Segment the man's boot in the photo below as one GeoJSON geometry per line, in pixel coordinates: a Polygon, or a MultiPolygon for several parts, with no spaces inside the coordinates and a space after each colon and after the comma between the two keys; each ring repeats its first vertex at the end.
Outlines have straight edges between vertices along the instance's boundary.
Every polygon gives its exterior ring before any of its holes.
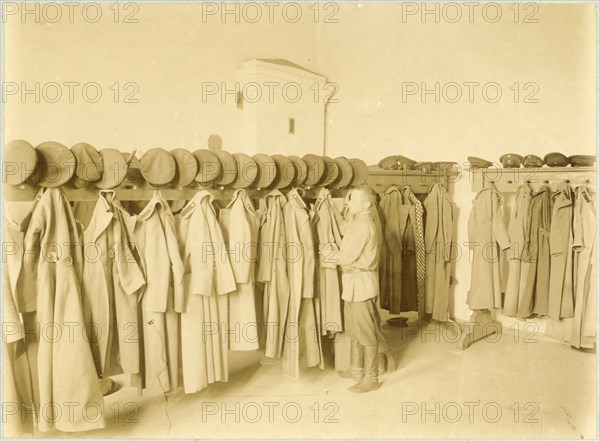
{"type": "Polygon", "coordinates": [[[364,375],[364,366],[363,362],[364,354],[364,347],[354,340],[351,340],[350,358],[350,362],[351,368],[346,370],[337,372],[339,376],[346,378],[351,378],[357,382],[359,382],[363,379],[364,375]]]}
{"type": "Polygon", "coordinates": [[[364,346],[364,368],[365,374],[362,380],[350,388],[350,391],[360,393],[376,390],[380,387],[378,380],[378,346],[364,346]]]}

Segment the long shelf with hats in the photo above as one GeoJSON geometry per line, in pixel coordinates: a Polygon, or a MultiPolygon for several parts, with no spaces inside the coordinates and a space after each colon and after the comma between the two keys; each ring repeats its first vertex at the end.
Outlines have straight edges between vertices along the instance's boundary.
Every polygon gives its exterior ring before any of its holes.
{"type": "Polygon", "coordinates": [[[596,167],[571,167],[542,167],[520,168],[485,168],[477,169],[472,172],[472,191],[477,192],[487,187],[488,185],[493,184],[499,192],[506,193],[516,192],[519,186],[527,183],[538,187],[544,184],[559,182],[568,182],[573,186],[582,185],[586,185],[592,189],[595,189],[596,167]]]}
{"type": "Polygon", "coordinates": [[[184,149],[167,150],[159,148],[148,149],[139,159],[133,153],[124,153],[114,149],[97,150],[87,143],[78,143],[70,149],[57,142],[46,142],[34,147],[22,139],[7,143],[3,168],[6,201],[33,201],[40,187],[61,187],[70,201],[96,201],[99,190],[113,189],[121,201],[149,201],[157,190],[166,200],[190,200],[199,189],[210,189],[216,200],[229,200],[237,189],[245,189],[251,198],[261,198],[275,189],[284,191],[293,187],[302,188],[307,199],[316,199],[321,188],[329,189],[333,197],[344,197],[348,189],[361,185],[371,186],[378,193],[384,193],[391,185],[410,186],[416,194],[428,193],[432,183],[441,182],[447,186],[449,177],[455,174],[452,167],[434,168],[427,166],[434,163],[414,163],[410,165],[423,164],[423,167],[383,168],[379,166],[367,166],[361,159],[340,157],[336,158],[312,154],[305,155],[301,158],[296,156],[257,154],[251,156],[241,153],[231,154],[217,146],[192,152],[184,149]]]}

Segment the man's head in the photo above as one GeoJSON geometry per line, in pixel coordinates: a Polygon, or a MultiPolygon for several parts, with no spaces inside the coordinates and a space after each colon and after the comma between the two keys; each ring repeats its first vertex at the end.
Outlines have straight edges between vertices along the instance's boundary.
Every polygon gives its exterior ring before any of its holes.
{"type": "Polygon", "coordinates": [[[365,186],[361,186],[353,189],[351,192],[348,204],[348,208],[350,212],[355,215],[361,213],[369,211],[375,204],[376,198],[374,191],[370,188],[365,186]]]}

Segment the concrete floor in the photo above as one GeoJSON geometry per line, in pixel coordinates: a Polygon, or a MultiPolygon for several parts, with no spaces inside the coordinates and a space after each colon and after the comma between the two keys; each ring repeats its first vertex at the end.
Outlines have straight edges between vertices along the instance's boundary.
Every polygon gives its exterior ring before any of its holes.
{"type": "Polygon", "coordinates": [[[465,351],[459,351],[450,328],[431,325],[425,329],[414,326],[404,329],[384,325],[384,333],[398,366],[395,372],[381,377],[382,385],[378,391],[358,396],[346,390],[353,382],[338,377],[330,365],[326,370],[306,369],[298,382],[282,376],[279,366],[261,366],[259,352],[230,353],[230,382],[213,384],[199,393],[188,395],[178,392],[167,396],[139,397],[133,388],[124,388],[105,398],[108,424],[106,430],[74,434],[38,434],[37,437],[96,438],[114,437],[143,438],[407,438],[545,438],[577,439],[596,437],[596,354],[577,351],[543,336],[515,335],[514,330],[505,330],[501,336],[478,342],[465,351]]]}

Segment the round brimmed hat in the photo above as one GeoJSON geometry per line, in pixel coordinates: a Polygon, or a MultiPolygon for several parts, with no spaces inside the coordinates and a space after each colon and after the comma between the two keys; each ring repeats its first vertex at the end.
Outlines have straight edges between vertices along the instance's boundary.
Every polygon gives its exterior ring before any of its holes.
{"type": "Polygon", "coordinates": [[[101,179],[104,171],[104,167],[102,157],[94,147],[87,143],[78,143],[71,147],[71,151],[74,155],[77,163],[73,183],[76,188],[81,188],[88,187],[101,179]]]}
{"type": "Polygon", "coordinates": [[[544,163],[543,159],[538,156],[530,154],[531,155],[526,155],[523,159],[523,166],[526,168],[538,168],[544,166],[545,163],[544,163]]]}
{"type": "Polygon", "coordinates": [[[353,169],[353,176],[352,181],[350,185],[353,186],[359,186],[364,184],[367,182],[369,175],[369,171],[368,167],[365,162],[360,159],[355,158],[351,158],[349,161],[353,169]]]}
{"type": "Polygon", "coordinates": [[[596,155],[573,155],[568,158],[569,162],[572,167],[590,167],[595,165],[596,159],[596,155]]]}
{"type": "Polygon", "coordinates": [[[334,188],[341,189],[349,186],[352,181],[354,172],[352,166],[350,162],[347,158],[343,157],[336,157],[335,160],[338,166],[339,171],[337,179],[332,183],[334,188]]]}
{"type": "Polygon", "coordinates": [[[468,156],[467,159],[469,161],[471,169],[476,169],[487,168],[492,167],[493,163],[487,160],[478,157],[472,156],[468,156]]]}
{"type": "Polygon", "coordinates": [[[235,181],[233,182],[231,186],[236,189],[243,189],[247,188],[256,180],[258,173],[258,167],[255,160],[248,155],[243,153],[233,153],[237,166],[237,173],[235,181]]]}
{"type": "Polygon", "coordinates": [[[14,140],[9,142],[5,146],[3,169],[3,181],[11,185],[19,185],[26,182],[31,182],[35,171],[38,160],[38,153],[31,144],[24,140],[14,140]]]}
{"type": "Polygon", "coordinates": [[[390,170],[394,170],[398,169],[399,166],[397,158],[397,155],[393,155],[384,158],[379,161],[378,166],[383,169],[390,170]]]}
{"type": "Polygon", "coordinates": [[[136,186],[145,182],[142,174],[140,169],[141,167],[141,163],[138,157],[136,156],[135,151],[130,153],[124,151],[122,154],[126,161],[128,165],[125,178],[123,182],[124,185],[134,185],[136,186]]]}
{"type": "Polygon", "coordinates": [[[36,170],[37,182],[41,187],[58,187],[68,182],[74,176],[76,165],[76,159],[72,152],[65,146],[57,142],[49,141],[39,144],[36,148],[38,155],[38,166],[36,170]]]}
{"type": "Polygon", "coordinates": [[[204,185],[208,185],[214,182],[221,174],[221,163],[218,156],[210,150],[206,149],[201,149],[193,152],[193,154],[197,161],[198,165],[198,171],[195,178],[196,182],[204,185]]]}
{"type": "Polygon", "coordinates": [[[318,185],[323,187],[327,187],[331,184],[337,179],[339,172],[339,168],[335,160],[327,156],[322,156],[325,163],[325,172],[323,177],[318,185]]]}
{"type": "Polygon", "coordinates": [[[252,187],[257,188],[266,188],[270,186],[276,178],[277,172],[277,167],[275,161],[272,157],[266,154],[259,153],[252,156],[252,158],[256,161],[258,168],[258,175],[256,180],[252,185],[252,187]]]}
{"type": "Polygon", "coordinates": [[[507,154],[502,155],[499,160],[501,164],[502,164],[504,168],[519,168],[521,165],[523,161],[523,157],[520,155],[511,153],[507,153],[507,154]]]}
{"type": "Polygon", "coordinates": [[[164,149],[160,148],[152,148],[143,155],[141,161],[141,172],[146,181],[153,187],[158,187],[167,185],[175,178],[176,172],[176,161],[170,153],[164,149]]]}
{"type": "Polygon", "coordinates": [[[545,155],[544,160],[545,164],[551,167],[565,167],[569,165],[569,160],[564,154],[557,152],[553,152],[545,155]]]}
{"type": "Polygon", "coordinates": [[[302,158],[307,165],[308,170],[307,173],[307,177],[304,183],[307,186],[314,186],[322,180],[325,173],[325,161],[321,156],[313,154],[305,154],[302,158]]]}
{"type": "Polygon", "coordinates": [[[416,167],[417,163],[416,161],[407,157],[401,155],[397,155],[396,158],[397,163],[398,161],[398,169],[401,170],[412,170],[416,167]]]}
{"type": "Polygon", "coordinates": [[[188,150],[180,148],[171,150],[170,153],[175,160],[176,168],[175,176],[171,184],[176,187],[184,187],[193,182],[197,174],[198,164],[196,159],[192,153],[188,150]]]}
{"type": "Polygon", "coordinates": [[[293,155],[289,155],[288,157],[293,163],[296,170],[296,173],[294,181],[292,185],[293,187],[297,187],[302,185],[306,179],[308,172],[308,168],[305,161],[301,158],[297,156],[293,155]]]}
{"type": "Polygon", "coordinates": [[[235,158],[230,153],[225,151],[221,149],[215,149],[211,151],[218,157],[221,164],[221,173],[218,179],[215,181],[217,185],[225,186],[230,184],[234,182],[236,178],[237,174],[237,164],[235,158]]]}
{"type": "Polygon", "coordinates": [[[273,182],[270,187],[277,189],[282,189],[288,187],[294,181],[296,173],[296,169],[292,160],[283,155],[275,154],[271,156],[275,162],[277,171],[276,176],[273,182]]]}
{"type": "Polygon", "coordinates": [[[100,189],[111,189],[119,186],[126,178],[128,171],[128,166],[127,161],[128,155],[121,152],[115,149],[109,148],[99,150],[103,163],[104,171],[100,180],[95,183],[95,186],[100,189]]]}

